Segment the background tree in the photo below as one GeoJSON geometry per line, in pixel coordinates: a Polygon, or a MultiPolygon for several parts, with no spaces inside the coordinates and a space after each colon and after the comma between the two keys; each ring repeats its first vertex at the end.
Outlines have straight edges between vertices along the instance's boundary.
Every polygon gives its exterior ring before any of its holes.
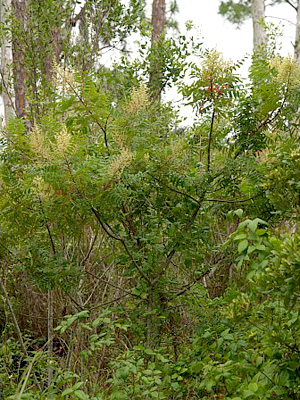
{"type": "Polygon", "coordinates": [[[12,34],[12,45],[13,65],[14,87],[15,109],[17,118],[22,118],[25,116],[26,98],[26,89],[27,75],[26,71],[25,60],[26,48],[23,40],[20,40],[20,38],[28,29],[28,16],[26,8],[26,0],[12,0],[12,15],[11,17],[16,30],[19,32],[12,34]]]}
{"type": "Polygon", "coordinates": [[[265,26],[265,7],[264,0],[251,0],[251,11],[253,26],[253,46],[255,52],[263,46],[267,44],[267,36],[265,26]]]}
{"type": "Polygon", "coordinates": [[[152,57],[153,59],[150,68],[149,86],[150,86],[152,95],[154,99],[160,102],[161,100],[161,94],[162,86],[161,88],[162,70],[162,62],[159,50],[163,41],[165,27],[166,27],[166,0],[153,0],[152,5],[152,18],[151,23],[152,27],[151,40],[152,57]]]}
{"type": "MultiPolygon", "coordinates": [[[[96,67],[103,50],[110,48],[118,48],[121,52],[127,36],[139,26],[139,22],[143,15],[144,1],[131,1],[128,8],[118,1],[99,0],[87,1],[76,14],[75,9],[75,3],[68,0],[62,0],[55,2],[29,0],[14,0],[11,7],[6,7],[7,15],[5,22],[6,37],[12,41],[13,55],[13,87],[8,88],[14,95],[17,117],[24,117],[25,112],[29,115],[31,124],[43,114],[43,109],[54,100],[52,82],[53,68],[61,62],[67,67],[75,67],[80,65],[80,70],[90,70],[96,67]],[[75,25],[79,26],[79,34],[76,33],[75,25]]],[[[9,80],[7,86],[11,86],[9,80]]]]}
{"type": "Polygon", "coordinates": [[[296,10],[297,12],[296,24],[295,43],[295,58],[298,65],[300,65],[300,4],[299,0],[297,2],[296,10]]]}
{"type": "MultiPolygon", "coordinates": [[[[235,24],[239,27],[242,23],[252,15],[253,25],[254,39],[263,33],[262,26],[254,22],[257,18],[257,16],[264,19],[263,14],[263,4],[268,7],[271,7],[277,4],[286,4],[293,8],[297,15],[296,21],[298,20],[298,12],[299,8],[298,1],[294,0],[274,0],[267,3],[264,1],[257,2],[257,1],[252,2],[248,0],[243,0],[235,1],[231,0],[229,1],[221,1],[219,8],[219,13],[224,16],[231,22],[235,24]],[[257,33],[255,33],[255,29],[257,29],[257,33]],[[257,11],[254,11],[254,6],[257,11]],[[258,33],[260,29],[261,33],[258,33]],[[259,11],[259,14],[256,13],[259,11]]],[[[298,63],[299,55],[298,57],[299,51],[298,47],[299,39],[299,34],[298,23],[296,22],[296,30],[295,34],[294,51],[295,58],[298,63]]]]}
{"type": "Polygon", "coordinates": [[[1,2],[1,28],[1,80],[2,94],[4,113],[4,126],[6,126],[9,120],[14,114],[14,105],[13,92],[11,89],[11,76],[12,56],[11,41],[11,37],[8,32],[2,28],[7,24],[11,10],[11,0],[1,2]]]}

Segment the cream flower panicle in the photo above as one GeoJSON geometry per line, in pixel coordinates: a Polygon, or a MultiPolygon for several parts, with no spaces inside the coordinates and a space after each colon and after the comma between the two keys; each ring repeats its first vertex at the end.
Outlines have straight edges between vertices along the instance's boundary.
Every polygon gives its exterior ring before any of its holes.
{"type": "Polygon", "coordinates": [[[125,167],[130,165],[134,155],[128,148],[123,148],[118,156],[109,164],[108,169],[108,177],[109,179],[118,178],[120,177],[125,168],[125,167]]]}
{"type": "Polygon", "coordinates": [[[50,142],[47,142],[44,135],[38,125],[34,125],[30,133],[29,140],[29,145],[31,149],[35,155],[38,159],[48,160],[52,160],[52,156],[50,146],[50,142]]]}
{"type": "Polygon", "coordinates": [[[282,59],[281,57],[275,57],[271,60],[270,65],[271,67],[276,69],[277,74],[274,80],[280,83],[284,83],[288,84],[291,88],[299,86],[300,80],[300,68],[292,56],[289,56],[282,59]]]}
{"type": "Polygon", "coordinates": [[[149,105],[149,97],[147,89],[145,85],[142,84],[138,87],[134,87],[131,92],[131,96],[129,101],[126,106],[127,113],[128,112],[132,114],[135,114],[144,109],[149,105]]]}
{"type": "Polygon", "coordinates": [[[67,93],[73,94],[74,90],[77,86],[74,72],[72,72],[72,70],[65,68],[61,67],[54,59],[53,66],[53,82],[56,88],[62,90],[62,92],[67,93]]]}
{"type": "Polygon", "coordinates": [[[68,151],[70,150],[71,144],[72,135],[69,133],[65,125],[64,125],[59,133],[55,135],[56,143],[55,149],[61,156],[65,156],[68,151]]]}
{"type": "Polygon", "coordinates": [[[41,200],[47,200],[53,197],[53,190],[51,186],[45,182],[43,178],[41,176],[37,176],[33,179],[32,183],[33,187],[33,191],[39,196],[41,200]]]}

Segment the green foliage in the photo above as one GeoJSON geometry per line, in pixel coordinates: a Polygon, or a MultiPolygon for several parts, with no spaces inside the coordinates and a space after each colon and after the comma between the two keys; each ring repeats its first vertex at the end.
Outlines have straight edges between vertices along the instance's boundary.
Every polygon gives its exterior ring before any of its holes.
{"type": "MultiPolygon", "coordinates": [[[[1,143],[0,185],[1,275],[22,333],[30,332],[25,342],[26,352],[15,340],[7,310],[0,344],[0,378],[4,397],[14,399],[171,399],[299,399],[299,392],[299,240],[298,230],[299,196],[299,69],[292,60],[265,54],[253,59],[248,83],[244,84],[237,74],[239,64],[227,63],[217,51],[204,51],[199,61],[190,61],[190,55],[199,53],[200,44],[192,51],[186,37],[162,38],[155,49],[149,50],[149,42],[141,47],[142,61],[123,58],[124,63],[113,68],[92,68],[91,53],[95,25],[108,2],[86,2],[86,25],[81,21],[81,38],[87,37],[87,53],[81,53],[77,42],[70,65],[56,65],[51,86],[51,98],[42,103],[44,112],[31,111],[38,116],[30,127],[23,120],[11,119],[1,143]],[[161,61],[160,89],[178,83],[184,102],[196,109],[197,121],[193,127],[181,130],[173,107],[153,101],[145,78],[156,59],[161,61]],[[53,337],[41,340],[52,322],[55,326],[53,337]],[[51,293],[55,314],[46,314],[51,293]],[[51,385],[46,379],[48,370],[54,371],[51,385]],[[181,82],[186,73],[192,78],[189,84],[181,82]],[[47,348],[52,340],[54,350],[49,354],[47,348]]],[[[101,40],[108,45],[123,39],[134,30],[141,15],[141,2],[131,2],[129,10],[117,1],[103,19],[101,40]]],[[[38,4],[32,1],[32,22],[38,31],[38,4]]],[[[47,44],[53,21],[47,21],[43,35],[47,44]]],[[[38,64],[37,73],[43,74],[43,64],[38,64]]],[[[43,91],[41,79],[37,89],[43,91]]]]}
{"type": "Polygon", "coordinates": [[[219,6],[219,14],[220,14],[226,18],[232,23],[240,27],[243,22],[247,19],[251,17],[251,3],[249,0],[245,0],[235,1],[232,0],[228,1],[221,1],[221,3],[219,6]]]}
{"type": "MultiPolygon", "coordinates": [[[[235,289],[229,290],[224,298],[207,301],[201,314],[198,336],[195,340],[187,362],[189,366],[186,383],[197,397],[208,398],[212,395],[228,399],[271,399],[277,397],[282,399],[299,398],[299,364],[297,354],[299,343],[299,320],[297,291],[293,285],[297,285],[297,278],[293,265],[297,264],[297,254],[295,250],[299,241],[299,235],[281,240],[271,237],[264,227],[265,223],[259,219],[243,221],[230,239],[237,246],[238,268],[242,268],[247,284],[242,291],[235,289]]],[[[234,213],[240,218],[242,214],[240,209],[234,213]]]]}
{"type": "Polygon", "coordinates": [[[235,65],[228,61],[225,61],[220,53],[215,50],[204,52],[202,63],[193,63],[190,68],[190,76],[193,81],[192,84],[183,86],[182,91],[183,95],[187,99],[189,104],[196,108],[199,114],[202,114],[211,109],[212,104],[216,108],[218,112],[222,112],[224,108],[230,106],[232,101],[239,93],[238,89],[239,78],[235,72],[239,65],[240,64],[235,65]]]}
{"type": "Polygon", "coordinates": [[[267,173],[267,178],[264,184],[268,196],[276,208],[277,212],[284,215],[294,216],[299,207],[299,178],[298,174],[299,154],[298,145],[292,141],[287,140],[286,144],[278,148],[278,153],[269,154],[270,162],[268,168],[266,169],[267,173]]]}

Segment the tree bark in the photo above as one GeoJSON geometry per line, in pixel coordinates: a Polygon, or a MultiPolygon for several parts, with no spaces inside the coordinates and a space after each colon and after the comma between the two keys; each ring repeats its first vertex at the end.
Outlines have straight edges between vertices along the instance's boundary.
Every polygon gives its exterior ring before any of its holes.
{"type": "Polygon", "coordinates": [[[264,0],[252,0],[251,3],[251,9],[253,24],[253,46],[254,52],[261,50],[262,46],[267,44],[267,37],[266,30],[264,25],[265,21],[265,7],[264,0]]]}
{"type": "Polygon", "coordinates": [[[166,17],[166,7],[165,0],[153,0],[152,7],[152,29],[153,27],[152,34],[152,46],[157,43],[157,42],[162,34],[165,27],[166,17]]]}
{"type": "MultiPolygon", "coordinates": [[[[3,36],[2,40],[1,51],[1,72],[2,94],[2,98],[4,110],[4,118],[3,125],[6,126],[8,121],[10,117],[14,115],[14,104],[13,95],[10,89],[10,83],[9,79],[10,73],[10,69],[12,65],[12,50],[10,41],[7,36],[3,36]]],[[[5,27],[7,17],[11,11],[11,0],[0,0],[0,21],[5,27]]]]}
{"type": "Polygon", "coordinates": [[[149,81],[151,92],[152,98],[160,102],[161,101],[161,97],[162,85],[161,87],[162,69],[161,60],[159,60],[159,56],[158,52],[156,52],[159,41],[163,33],[165,28],[166,18],[166,4],[165,0],[153,0],[152,7],[152,39],[151,37],[152,59],[150,69],[150,77],[149,81]]]}
{"type": "Polygon", "coordinates": [[[295,44],[294,57],[298,65],[300,65],[300,0],[297,0],[297,12],[296,27],[295,44]]]}
{"type": "Polygon", "coordinates": [[[12,0],[13,12],[17,22],[17,30],[20,34],[12,38],[12,49],[13,61],[14,81],[15,103],[16,116],[19,118],[23,118],[25,115],[26,100],[25,99],[26,89],[27,73],[26,75],[25,60],[24,37],[21,36],[25,31],[26,1],[27,0],[12,0]]]}

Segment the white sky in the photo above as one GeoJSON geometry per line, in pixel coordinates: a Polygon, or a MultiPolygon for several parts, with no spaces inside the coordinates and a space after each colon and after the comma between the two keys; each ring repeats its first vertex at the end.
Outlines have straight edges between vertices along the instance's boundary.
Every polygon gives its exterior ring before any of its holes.
{"type": "MultiPolygon", "coordinates": [[[[231,23],[227,21],[220,15],[218,15],[218,8],[221,0],[177,0],[179,8],[179,12],[177,17],[182,28],[187,20],[192,20],[195,25],[199,26],[202,35],[204,39],[203,43],[205,47],[216,48],[223,53],[225,58],[231,58],[235,61],[244,57],[247,53],[251,53],[252,49],[252,21],[248,20],[242,25],[240,29],[236,29],[231,23]]],[[[282,4],[274,7],[267,7],[266,12],[267,16],[277,17],[275,18],[267,18],[268,23],[280,24],[280,20],[276,19],[281,17],[288,19],[295,24],[296,13],[291,7],[286,4],[282,4]]],[[[282,50],[283,54],[293,53],[292,43],[294,40],[294,35],[295,27],[287,22],[282,20],[284,27],[283,49],[282,50]]]]}

